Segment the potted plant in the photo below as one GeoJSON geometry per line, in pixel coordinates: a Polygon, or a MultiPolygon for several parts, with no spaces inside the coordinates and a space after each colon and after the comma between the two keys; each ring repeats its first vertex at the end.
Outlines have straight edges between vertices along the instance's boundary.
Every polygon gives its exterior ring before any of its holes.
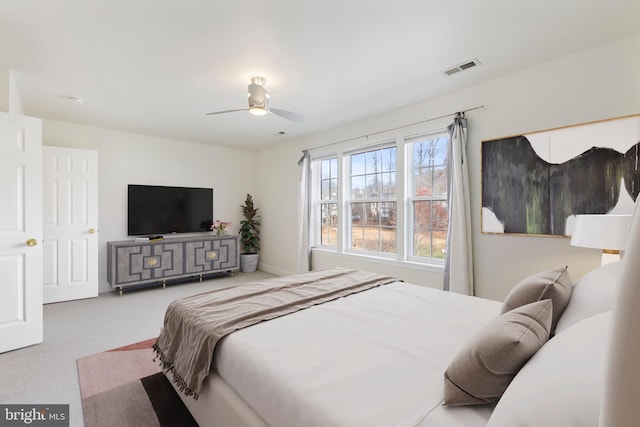
{"type": "Polygon", "coordinates": [[[258,208],[255,208],[253,199],[251,195],[247,193],[245,204],[241,206],[244,218],[240,223],[240,237],[241,245],[240,266],[241,272],[252,272],[256,270],[259,259],[260,239],[259,234],[260,218],[258,214],[258,208]]]}

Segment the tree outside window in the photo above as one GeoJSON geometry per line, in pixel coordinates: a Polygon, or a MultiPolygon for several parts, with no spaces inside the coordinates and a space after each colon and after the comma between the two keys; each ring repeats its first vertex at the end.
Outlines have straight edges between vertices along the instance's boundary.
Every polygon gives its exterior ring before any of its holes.
{"type": "Polygon", "coordinates": [[[447,154],[449,135],[445,130],[403,138],[399,136],[379,146],[345,153],[346,147],[340,148],[334,157],[313,160],[313,193],[314,245],[343,252],[365,255],[379,255],[403,261],[407,260],[440,264],[445,257],[448,222],[447,187],[447,154]],[[400,162],[398,153],[402,154],[400,162]],[[399,245],[401,236],[403,244],[399,245]]]}
{"type": "Polygon", "coordinates": [[[321,222],[320,243],[323,246],[336,246],[337,242],[338,214],[338,181],[337,158],[324,159],[320,161],[320,202],[319,206],[321,222]]]}
{"type": "Polygon", "coordinates": [[[396,157],[396,147],[392,146],[374,150],[356,153],[350,155],[350,186],[351,196],[349,202],[351,217],[351,249],[392,254],[396,254],[397,238],[397,225],[396,176],[397,172],[396,157]]]}
{"type": "Polygon", "coordinates": [[[412,224],[412,256],[419,257],[444,259],[446,251],[446,236],[448,223],[447,190],[447,170],[446,172],[448,133],[414,138],[410,141],[412,157],[412,188],[411,193],[412,215],[413,219],[412,224]]]}

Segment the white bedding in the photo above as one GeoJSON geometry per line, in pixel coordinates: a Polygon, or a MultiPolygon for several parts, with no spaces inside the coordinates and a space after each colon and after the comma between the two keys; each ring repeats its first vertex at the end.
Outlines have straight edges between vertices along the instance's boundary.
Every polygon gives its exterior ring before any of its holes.
{"type": "MultiPolygon", "coordinates": [[[[484,406],[453,408],[442,407],[443,374],[451,360],[470,336],[500,313],[501,303],[449,293],[404,283],[393,283],[272,320],[233,333],[220,341],[214,357],[215,368],[227,384],[234,390],[271,426],[368,426],[485,426],[492,408],[484,406]]],[[[207,405],[202,396],[195,405],[207,405]]]]}
{"type": "Polygon", "coordinates": [[[443,374],[452,359],[473,334],[497,316],[502,307],[501,303],[400,283],[394,283],[234,332],[219,342],[214,358],[214,364],[224,379],[211,372],[198,401],[179,395],[202,427],[335,426],[407,426],[438,427],[511,426],[518,425],[628,427],[637,426],[640,413],[636,391],[640,376],[637,360],[640,353],[640,334],[636,331],[640,320],[640,290],[638,286],[640,250],[640,216],[634,215],[624,259],[617,267],[602,267],[584,276],[573,285],[572,297],[553,338],[543,346],[517,374],[495,407],[481,406],[447,407],[440,405],[443,393],[443,374]]]}

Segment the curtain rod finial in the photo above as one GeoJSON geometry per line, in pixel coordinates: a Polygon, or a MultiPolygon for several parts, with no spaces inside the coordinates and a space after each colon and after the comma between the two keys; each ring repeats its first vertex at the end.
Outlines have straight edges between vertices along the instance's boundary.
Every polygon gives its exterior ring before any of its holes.
{"type": "Polygon", "coordinates": [[[308,150],[302,150],[302,154],[301,158],[297,161],[298,166],[302,165],[303,162],[305,158],[308,158],[309,156],[308,150]]]}

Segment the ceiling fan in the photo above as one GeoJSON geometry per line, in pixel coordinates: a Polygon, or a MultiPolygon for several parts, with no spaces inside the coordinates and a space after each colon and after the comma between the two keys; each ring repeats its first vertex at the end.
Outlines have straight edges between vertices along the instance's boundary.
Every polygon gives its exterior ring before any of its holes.
{"type": "Polygon", "coordinates": [[[257,76],[251,78],[251,83],[248,87],[248,108],[226,110],[208,113],[205,115],[214,115],[234,112],[245,111],[257,116],[261,116],[269,114],[284,118],[293,121],[300,122],[304,120],[304,116],[290,111],[279,109],[269,107],[270,96],[264,86],[267,80],[263,77],[257,76]]]}

